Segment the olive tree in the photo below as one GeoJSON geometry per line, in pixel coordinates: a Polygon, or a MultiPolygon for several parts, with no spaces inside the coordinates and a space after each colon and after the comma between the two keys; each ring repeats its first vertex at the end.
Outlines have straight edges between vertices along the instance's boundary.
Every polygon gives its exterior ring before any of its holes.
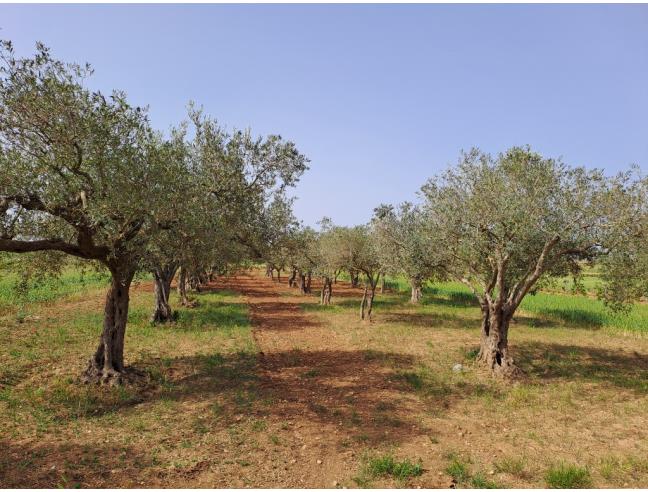
{"type": "Polygon", "coordinates": [[[442,278],[444,261],[442,248],[438,242],[433,240],[433,231],[428,231],[424,215],[418,206],[405,202],[396,209],[390,205],[381,205],[374,210],[374,215],[372,222],[373,235],[379,260],[385,271],[391,274],[404,275],[409,282],[411,289],[410,303],[419,303],[422,296],[422,288],[424,281],[442,278]]]}
{"type": "Polygon", "coordinates": [[[604,283],[599,292],[600,297],[614,310],[625,310],[630,308],[632,301],[648,298],[648,177],[633,179],[633,175],[626,175],[626,180],[621,193],[620,206],[615,207],[615,223],[607,245],[609,252],[601,259],[601,270],[604,283]]]}
{"type": "Polygon", "coordinates": [[[0,48],[0,213],[3,217],[0,235],[0,251],[23,253],[39,251],[57,251],[103,264],[111,273],[111,283],[105,302],[103,328],[98,346],[84,374],[85,381],[119,382],[124,374],[124,343],[131,281],[140,264],[147,240],[167,222],[168,198],[175,185],[174,177],[160,151],[160,141],[151,129],[144,110],[129,105],[123,93],[114,92],[108,97],[85,88],[84,79],[92,73],[90,67],[64,63],[54,59],[47,48],[39,44],[35,55],[27,58],[17,58],[10,42],[3,42],[0,48]]]}
{"type": "Polygon", "coordinates": [[[482,311],[481,344],[478,358],[496,374],[510,376],[519,372],[508,349],[509,322],[525,296],[534,289],[543,277],[578,271],[582,260],[593,258],[602,253],[601,241],[610,216],[611,199],[610,182],[601,172],[578,167],[570,167],[557,160],[545,158],[526,147],[514,147],[494,158],[476,149],[462,155],[459,164],[442,175],[428,181],[422,189],[426,202],[426,212],[430,230],[434,230],[446,252],[445,270],[449,276],[467,285],[476,296],[482,311]]]}
{"type": "Polygon", "coordinates": [[[365,282],[363,295],[360,307],[360,316],[362,320],[371,318],[373,304],[376,289],[381,273],[381,266],[370,228],[365,225],[346,228],[338,228],[337,234],[340,262],[348,272],[359,272],[364,274],[365,282]]]}
{"type": "MultiPolygon", "coordinates": [[[[189,110],[189,121],[175,133],[177,142],[169,147],[176,162],[184,162],[184,167],[177,172],[187,176],[180,181],[185,185],[175,190],[177,201],[175,221],[155,245],[157,254],[151,256],[155,261],[153,267],[157,296],[154,318],[163,321],[172,315],[168,303],[168,293],[172,279],[177,269],[181,268],[178,283],[182,305],[189,305],[186,293],[186,282],[198,289],[216,271],[222,271],[255,253],[248,245],[258,243],[264,232],[260,221],[268,205],[287,188],[293,186],[307,167],[307,159],[297,151],[295,144],[276,135],[265,137],[253,137],[250,131],[227,132],[218,122],[190,103],[189,110]],[[186,126],[193,137],[186,140],[186,126]]],[[[279,220],[273,213],[280,215],[279,201],[268,210],[275,221],[279,220]]]]}
{"type": "Polygon", "coordinates": [[[321,229],[315,240],[310,246],[311,256],[314,260],[315,265],[314,270],[315,274],[322,278],[322,287],[320,295],[320,303],[323,305],[330,305],[333,292],[333,284],[340,271],[345,268],[346,252],[342,247],[342,239],[345,229],[334,225],[331,220],[327,218],[323,218],[319,223],[321,229]]]}

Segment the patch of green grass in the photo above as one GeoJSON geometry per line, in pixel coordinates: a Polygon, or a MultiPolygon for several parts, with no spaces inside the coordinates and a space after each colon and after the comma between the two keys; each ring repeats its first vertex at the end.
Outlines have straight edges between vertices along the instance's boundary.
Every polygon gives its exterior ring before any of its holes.
{"type": "Polygon", "coordinates": [[[472,487],[480,489],[495,489],[500,488],[498,484],[484,477],[484,474],[478,473],[471,478],[470,482],[472,487]]]}
{"type": "MultiPolygon", "coordinates": [[[[583,328],[607,328],[613,331],[622,331],[648,333],[648,303],[636,303],[629,312],[616,313],[609,310],[602,301],[587,295],[569,293],[559,294],[547,291],[541,291],[534,295],[527,295],[519,308],[524,312],[538,315],[541,320],[529,319],[529,325],[535,325],[538,321],[543,325],[547,324],[544,320],[564,326],[583,328]]],[[[457,282],[441,282],[428,285],[424,289],[424,294],[421,307],[429,305],[442,305],[455,310],[476,306],[476,300],[467,287],[457,282]]],[[[387,284],[393,289],[400,293],[401,301],[405,306],[410,289],[408,281],[401,277],[392,277],[387,279],[387,284]]],[[[587,285],[587,289],[590,293],[597,280],[587,285]]],[[[594,273],[591,278],[597,278],[594,273]]]]}
{"type": "MultiPolygon", "coordinates": [[[[92,288],[99,288],[108,286],[110,276],[107,272],[82,271],[76,268],[67,268],[57,277],[49,277],[30,283],[27,289],[21,288],[19,277],[15,274],[3,272],[0,276],[0,308],[38,303],[50,302],[72,294],[81,293],[92,288]]],[[[23,319],[26,313],[22,313],[23,319]]]]}
{"type": "Polygon", "coordinates": [[[480,350],[479,348],[472,348],[474,349],[470,349],[465,352],[465,358],[469,360],[476,360],[480,350]]]}
{"type": "Polygon", "coordinates": [[[420,459],[415,462],[407,458],[401,461],[396,460],[392,454],[386,454],[381,456],[374,456],[367,459],[364,470],[364,475],[372,478],[389,476],[399,480],[406,480],[412,477],[417,477],[423,473],[423,466],[420,459]]]}
{"type": "Polygon", "coordinates": [[[461,459],[457,457],[452,457],[450,464],[446,467],[445,472],[454,479],[457,483],[461,483],[467,481],[470,476],[468,465],[461,460],[461,459]]]}
{"type": "Polygon", "coordinates": [[[254,420],[252,424],[252,430],[256,432],[260,432],[266,430],[267,426],[267,422],[263,420],[254,420]]]}
{"type": "Polygon", "coordinates": [[[545,474],[545,479],[546,483],[549,488],[565,488],[569,489],[584,488],[592,488],[592,482],[590,474],[586,468],[564,463],[551,466],[545,474]]]}

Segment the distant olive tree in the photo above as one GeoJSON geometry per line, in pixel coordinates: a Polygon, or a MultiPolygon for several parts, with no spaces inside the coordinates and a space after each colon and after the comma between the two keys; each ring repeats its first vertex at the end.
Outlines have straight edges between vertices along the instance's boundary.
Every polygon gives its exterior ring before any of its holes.
{"type": "Polygon", "coordinates": [[[371,318],[376,289],[382,270],[374,240],[371,234],[371,229],[367,226],[364,225],[346,228],[338,228],[337,234],[340,262],[349,273],[358,272],[364,275],[365,285],[360,307],[360,318],[363,320],[371,318]]]}
{"type": "Polygon", "coordinates": [[[634,173],[625,176],[627,180],[621,194],[620,206],[615,207],[614,214],[616,218],[608,246],[609,253],[601,259],[601,272],[604,283],[598,292],[600,296],[613,310],[624,310],[629,309],[633,301],[648,297],[648,178],[642,178],[632,179],[634,173]]]}
{"type": "Polygon", "coordinates": [[[391,274],[402,275],[408,280],[411,290],[410,302],[415,304],[419,302],[422,296],[422,289],[424,282],[433,279],[441,279],[445,272],[444,268],[443,246],[434,239],[433,231],[428,231],[425,216],[419,207],[407,202],[402,204],[396,209],[390,205],[381,205],[375,209],[372,221],[373,236],[375,240],[377,253],[383,270],[391,274]]]}
{"type": "Polygon", "coordinates": [[[447,254],[446,272],[449,276],[467,285],[476,296],[482,311],[481,344],[478,359],[497,374],[508,376],[519,372],[508,349],[509,323],[525,296],[536,288],[539,280],[546,276],[561,276],[581,269],[581,260],[593,259],[604,251],[602,244],[605,228],[609,225],[613,204],[610,180],[605,178],[601,172],[569,167],[557,160],[544,158],[527,147],[515,147],[494,158],[476,149],[463,155],[458,165],[441,176],[431,179],[422,189],[425,198],[427,219],[447,254]]]}
{"type": "Polygon", "coordinates": [[[324,218],[319,222],[321,230],[317,236],[316,240],[311,246],[312,251],[311,255],[315,260],[315,274],[322,278],[322,287],[320,295],[320,303],[323,305],[330,305],[333,293],[333,285],[339,272],[345,268],[346,251],[342,246],[342,237],[344,234],[344,229],[333,224],[329,218],[324,218]]]}

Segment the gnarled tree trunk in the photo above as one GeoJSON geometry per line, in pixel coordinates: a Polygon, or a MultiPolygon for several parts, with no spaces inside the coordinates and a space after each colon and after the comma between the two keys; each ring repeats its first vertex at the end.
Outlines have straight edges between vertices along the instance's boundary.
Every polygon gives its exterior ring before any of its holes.
{"type": "Polygon", "coordinates": [[[306,279],[305,292],[307,293],[311,293],[311,292],[312,272],[310,270],[307,274],[306,279]]]}
{"type": "Polygon", "coordinates": [[[171,288],[171,283],[178,267],[174,263],[163,267],[159,267],[153,270],[155,302],[155,309],[150,320],[154,323],[164,323],[172,320],[174,316],[172,309],[169,303],[169,299],[171,288]]]}
{"type": "Polygon", "coordinates": [[[512,377],[520,375],[521,371],[515,364],[513,359],[510,355],[508,349],[508,331],[513,312],[510,310],[485,303],[481,306],[482,314],[481,336],[480,351],[476,359],[487,367],[496,375],[506,377],[512,377]]]}
{"type": "Polygon", "coordinates": [[[351,271],[350,272],[351,282],[351,286],[354,287],[358,287],[359,281],[359,272],[351,271]]]}
{"type": "Polygon", "coordinates": [[[99,344],[82,377],[85,382],[92,383],[121,384],[124,371],[124,359],[123,355],[125,332],[127,322],[129,303],[129,290],[135,272],[135,268],[111,267],[110,269],[112,276],[111,285],[107,293],[105,303],[103,328],[100,338],[99,344]]]}
{"type": "Polygon", "coordinates": [[[178,297],[179,295],[181,305],[186,307],[192,305],[187,295],[187,277],[185,267],[181,267],[179,272],[177,285],[178,297]]]}
{"type": "Polygon", "coordinates": [[[323,305],[330,305],[331,301],[332,293],[332,283],[330,277],[323,277],[323,286],[321,292],[321,296],[320,303],[323,305]]]}
{"type": "Polygon", "coordinates": [[[366,281],[365,285],[362,299],[361,303],[360,316],[362,320],[368,319],[370,321],[371,319],[373,302],[375,297],[376,288],[378,283],[378,276],[376,279],[370,278],[366,281]]]}
{"type": "Polygon", "coordinates": [[[288,283],[289,287],[293,287],[295,284],[295,282],[297,274],[297,269],[293,267],[291,275],[289,278],[288,283]]]}
{"type": "Polygon", "coordinates": [[[410,279],[411,295],[410,302],[414,304],[418,304],[422,297],[422,282],[418,279],[410,279]]]}
{"type": "Polygon", "coordinates": [[[302,271],[298,272],[298,286],[301,294],[305,294],[307,293],[306,284],[306,276],[302,271]]]}

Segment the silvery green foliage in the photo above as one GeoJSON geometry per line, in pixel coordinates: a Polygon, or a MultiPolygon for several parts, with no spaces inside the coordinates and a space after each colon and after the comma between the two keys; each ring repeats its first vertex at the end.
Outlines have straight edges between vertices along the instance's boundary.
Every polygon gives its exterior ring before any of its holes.
{"type": "Polygon", "coordinates": [[[462,155],[459,163],[444,174],[432,179],[422,188],[428,225],[433,230],[446,254],[445,270],[449,276],[468,285],[482,303],[494,304],[514,311],[524,297],[542,277],[578,272],[582,260],[592,259],[604,251],[604,242],[614,205],[615,195],[611,180],[605,177],[600,171],[568,166],[557,160],[545,158],[526,147],[514,147],[494,158],[476,149],[462,155]]]}
{"type": "Polygon", "coordinates": [[[608,305],[617,311],[630,308],[632,301],[648,298],[648,178],[642,178],[634,173],[630,173],[625,176],[621,205],[615,208],[614,213],[615,217],[613,233],[610,239],[609,254],[603,257],[601,264],[601,270],[604,283],[598,293],[608,305]]]}
{"type": "Polygon", "coordinates": [[[109,96],[85,89],[84,81],[92,72],[90,67],[64,63],[52,58],[48,49],[39,44],[32,58],[17,58],[9,42],[3,42],[0,51],[0,209],[2,215],[0,249],[17,252],[44,250],[57,250],[88,259],[107,261],[116,256],[137,256],[151,233],[169,217],[168,197],[175,185],[173,171],[161,154],[161,140],[150,129],[145,110],[129,105],[123,92],[114,92],[109,96]]]}
{"type": "Polygon", "coordinates": [[[402,275],[414,284],[419,286],[427,280],[443,278],[443,268],[445,262],[442,245],[433,238],[434,231],[428,229],[425,216],[418,206],[406,202],[395,208],[390,205],[381,205],[375,209],[371,225],[379,259],[384,271],[391,274],[402,275]]]}

